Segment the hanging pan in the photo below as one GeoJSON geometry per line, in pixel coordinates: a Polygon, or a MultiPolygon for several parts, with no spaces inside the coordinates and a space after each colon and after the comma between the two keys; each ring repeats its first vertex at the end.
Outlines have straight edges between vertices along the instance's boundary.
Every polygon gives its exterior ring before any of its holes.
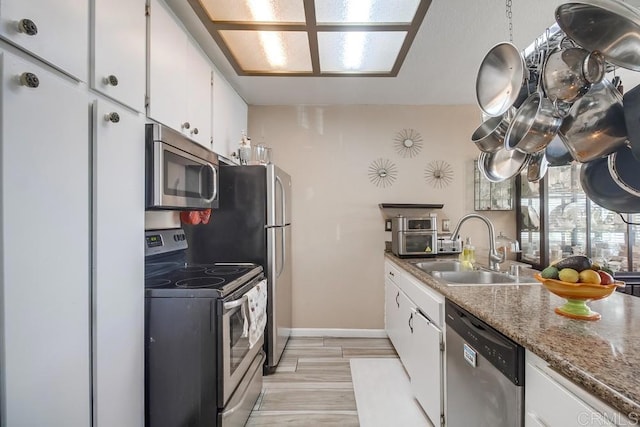
{"type": "Polygon", "coordinates": [[[509,179],[520,173],[527,165],[529,161],[530,155],[514,150],[509,151],[504,149],[501,149],[493,153],[481,152],[478,161],[478,168],[485,178],[491,182],[501,182],[509,179]]]}
{"type": "Polygon", "coordinates": [[[516,47],[512,43],[504,42],[492,47],[481,63],[476,80],[476,93],[478,105],[485,114],[494,117],[500,116],[509,110],[516,103],[521,91],[528,91],[526,82],[528,74],[524,59],[516,47]]]}
{"type": "Polygon", "coordinates": [[[607,158],[599,158],[582,165],[580,172],[580,179],[582,188],[586,195],[594,202],[604,208],[619,213],[636,213],[640,212],[640,197],[637,197],[620,187],[613,178],[610,172],[607,158]]]}

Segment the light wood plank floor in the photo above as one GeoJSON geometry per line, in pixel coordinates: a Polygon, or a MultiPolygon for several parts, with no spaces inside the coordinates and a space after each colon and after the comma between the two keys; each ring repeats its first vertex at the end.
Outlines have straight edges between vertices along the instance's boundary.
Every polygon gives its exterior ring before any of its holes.
{"type": "Polygon", "coordinates": [[[359,425],[350,369],[350,359],[368,357],[398,357],[389,340],[385,338],[344,338],[314,337],[312,338],[290,338],[275,374],[264,377],[263,389],[246,426],[335,426],[346,427],[359,425]]]}

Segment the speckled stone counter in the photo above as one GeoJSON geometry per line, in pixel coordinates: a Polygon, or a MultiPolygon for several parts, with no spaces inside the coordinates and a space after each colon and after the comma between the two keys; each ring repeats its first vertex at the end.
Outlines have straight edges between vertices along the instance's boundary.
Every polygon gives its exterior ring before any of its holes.
{"type": "Polygon", "coordinates": [[[468,310],[543,359],[555,370],[561,373],[628,417],[633,413],[640,414],[640,298],[619,293],[615,293],[606,299],[589,303],[590,307],[603,315],[600,321],[588,321],[574,320],[555,314],[554,308],[564,303],[563,299],[551,294],[542,285],[452,286],[443,285],[413,265],[417,260],[401,259],[387,252],[386,257],[405,270],[455,303],[468,310]]]}

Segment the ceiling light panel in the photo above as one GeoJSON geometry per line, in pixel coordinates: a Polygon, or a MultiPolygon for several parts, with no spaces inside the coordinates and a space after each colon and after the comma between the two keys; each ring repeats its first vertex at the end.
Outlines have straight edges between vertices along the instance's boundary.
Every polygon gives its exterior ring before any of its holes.
{"type": "Polygon", "coordinates": [[[242,69],[248,72],[273,72],[290,73],[311,72],[312,70],[308,37],[306,32],[285,31],[259,31],[225,30],[219,32],[232,52],[236,60],[242,69]]]}
{"type": "Polygon", "coordinates": [[[263,23],[305,23],[305,16],[303,0],[200,0],[200,3],[209,16],[212,21],[242,22],[263,23]]]}
{"type": "Polygon", "coordinates": [[[316,20],[318,24],[339,24],[343,23],[358,24],[376,23],[395,24],[408,24],[412,22],[419,4],[421,0],[315,0],[316,20]]]}
{"type": "Polygon", "coordinates": [[[392,70],[407,33],[403,32],[318,32],[318,38],[319,56],[321,73],[387,73],[392,70]]]}

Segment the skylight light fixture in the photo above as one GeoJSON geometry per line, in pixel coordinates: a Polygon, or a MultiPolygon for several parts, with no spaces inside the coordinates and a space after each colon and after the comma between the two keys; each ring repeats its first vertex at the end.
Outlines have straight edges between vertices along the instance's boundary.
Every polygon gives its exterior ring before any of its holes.
{"type": "Polygon", "coordinates": [[[237,73],[242,76],[362,76],[391,77],[397,75],[430,5],[433,0],[187,0],[237,73]]]}
{"type": "MultiPolygon", "coordinates": [[[[366,36],[364,32],[348,32],[345,37],[343,53],[343,64],[345,69],[350,70],[355,70],[359,69],[362,63],[362,57],[365,51],[364,46],[366,40],[366,36]]],[[[369,22],[370,16],[371,1],[367,0],[361,0],[359,1],[352,1],[347,4],[346,18],[347,22],[369,22]]]]}
{"type": "MultiPolygon", "coordinates": [[[[260,31],[258,34],[261,46],[269,63],[273,68],[280,69],[285,67],[287,62],[282,39],[277,33],[269,31],[260,31]]],[[[271,2],[262,0],[248,0],[248,7],[254,21],[261,22],[271,22],[275,20],[275,11],[271,2]]]]}

